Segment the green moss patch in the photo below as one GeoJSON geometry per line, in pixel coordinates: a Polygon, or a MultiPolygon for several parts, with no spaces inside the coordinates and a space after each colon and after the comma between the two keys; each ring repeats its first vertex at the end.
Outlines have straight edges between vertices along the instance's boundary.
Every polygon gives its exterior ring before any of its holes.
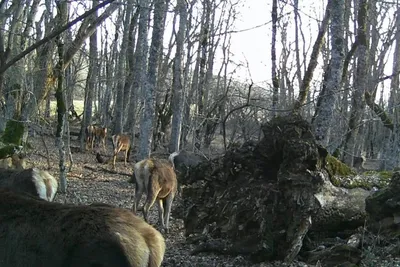
{"type": "Polygon", "coordinates": [[[2,136],[2,141],[7,144],[14,144],[18,146],[22,144],[22,139],[24,131],[24,126],[23,122],[14,120],[8,120],[6,124],[6,127],[4,132],[2,136]]]}
{"type": "Polygon", "coordinates": [[[327,164],[326,163],[326,168],[330,177],[337,176],[335,175],[341,176],[345,176],[356,175],[356,172],[353,170],[348,166],[347,165],[336,158],[330,155],[329,154],[326,158],[327,164]]]}

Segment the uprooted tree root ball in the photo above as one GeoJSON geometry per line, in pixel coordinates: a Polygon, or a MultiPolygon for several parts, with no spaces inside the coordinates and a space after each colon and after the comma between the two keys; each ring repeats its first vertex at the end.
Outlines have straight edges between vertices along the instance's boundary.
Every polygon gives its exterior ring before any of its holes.
{"type": "MultiPolygon", "coordinates": [[[[246,255],[254,261],[282,260],[289,262],[294,260],[303,246],[303,240],[306,234],[313,230],[318,231],[325,228],[335,232],[339,226],[356,227],[365,217],[362,204],[350,209],[341,202],[331,203],[325,199],[343,198],[344,203],[347,198],[343,192],[332,185],[330,174],[326,168],[328,152],[315,141],[310,125],[298,115],[274,118],[262,127],[264,137],[259,143],[249,142],[238,148],[228,151],[224,156],[199,165],[181,182],[185,183],[182,195],[183,201],[179,213],[184,220],[186,235],[190,240],[198,245],[194,252],[214,252],[233,255],[246,255]],[[335,218],[332,222],[327,217],[335,218]],[[344,213],[342,209],[349,211],[344,213]]],[[[367,191],[355,194],[349,194],[353,201],[363,204],[367,191]]],[[[361,259],[355,256],[350,262],[356,263],[361,259]]]]}

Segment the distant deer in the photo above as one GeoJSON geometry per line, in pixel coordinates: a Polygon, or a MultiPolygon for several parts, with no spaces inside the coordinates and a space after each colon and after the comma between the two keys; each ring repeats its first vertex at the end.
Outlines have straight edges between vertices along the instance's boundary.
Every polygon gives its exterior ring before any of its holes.
{"type": "Polygon", "coordinates": [[[177,179],[173,164],[173,160],[175,153],[169,158],[171,162],[164,160],[156,159],[152,158],[143,160],[138,162],[134,165],[134,170],[132,180],[134,180],[136,185],[135,192],[135,201],[132,209],[135,214],[144,191],[146,193],[147,197],[143,210],[144,218],[147,223],[148,221],[148,213],[150,209],[154,204],[157,201],[159,216],[159,222],[167,234],[169,231],[169,222],[171,209],[173,200],[177,191],[177,179]]]}
{"type": "Polygon", "coordinates": [[[86,149],[87,151],[90,147],[91,150],[93,150],[95,136],[94,135],[95,130],[93,125],[89,125],[85,130],[86,149]]]}
{"type": "Polygon", "coordinates": [[[128,210],[105,205],[77,206],[44,201],[25,194],[19,194],[6,189],[0,189],[0,262],[2,267],[76,267],[91,266],[114,267],[160,267],[165,253],[165,241],[161,233],[128,210]]]}
{"type": "Polygon", "coordinates": [[[25,170],[21,170],[3,169],[0,168],[0,188],[6,188],[10,189],[15,192],[23,192],[42,199],[48,201],[53,201],[57,192],[58,187],[58,183],[56,179],[51,174],[44,170],[40,170],[36,168],[30,168],[25,170]]]}
{"type": "Polygon", "coordinates": [[[92,150],[96,143],[97,141],[98,143],[99,148],[101,143],[102,144],[104,153],[106,150],[106,144],[107,128],[105,127],[101,127],[94,125],[90,125],[86,128],[85,132],[86,136],[86,149],[90,148],[92,150]]]}
{"type": "Polygon", "coordinates": [[[127,159],[128,159],[130,154],[131,146],[130,135],[118,134],[117,135],[113,135],[112,138],[114,150],[113,157],[113,169],[115,169],[115,164],[117,155],[120,151],[124,151],[125,153],[124,159],[124,163],[125,167],[127,163],[127,159]]]}
{"type": "Polygon", "coordinates": [[[98,140],[99,148],[102,143],[103,151],[106,152],[106,143],[107,129],[106,127],[102,127],[94,126],[94,136],[95,140],[98,140]]]}

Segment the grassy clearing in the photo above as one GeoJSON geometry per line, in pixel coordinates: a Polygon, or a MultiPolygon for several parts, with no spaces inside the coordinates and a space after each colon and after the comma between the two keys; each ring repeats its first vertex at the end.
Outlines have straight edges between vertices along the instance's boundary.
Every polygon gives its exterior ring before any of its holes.
{"type": "MultiPolygon", "coordinates": [[[[83,113],[84,107],[84,100],[75,100],[73,101],[75,110],[79,115],[83,113]]],[[[57,114],[57,102],[55,100],[50,102],[50,111],[52,116],[57,114]]],[[[93,105],[93,109],[94,111],[94,107],[93,105]]],[[[95,104],[94,102],[93,104],[95,104]]]]}

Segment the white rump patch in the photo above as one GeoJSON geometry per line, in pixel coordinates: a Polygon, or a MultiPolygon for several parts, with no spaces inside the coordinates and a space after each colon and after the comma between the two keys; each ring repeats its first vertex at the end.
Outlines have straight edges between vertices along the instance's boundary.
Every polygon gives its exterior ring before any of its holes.
{"type": "Polygon", "coordinates": [[[54,198],[58,188],[58,184],[56,179],[46,171],[37,169],[38,168],[33,168],[32,171],[32,179],[34,183],[37,190],[38,195],[40,198],[51,202],[54,198]]]}
{"type": "Polygon", "coordinates": [[[168,159],[172,165],[174,170],[175,170],[174,158],[180,154],[180,152],[178,151],[176,151],[171,154],[170,155],[168,159]]]}

